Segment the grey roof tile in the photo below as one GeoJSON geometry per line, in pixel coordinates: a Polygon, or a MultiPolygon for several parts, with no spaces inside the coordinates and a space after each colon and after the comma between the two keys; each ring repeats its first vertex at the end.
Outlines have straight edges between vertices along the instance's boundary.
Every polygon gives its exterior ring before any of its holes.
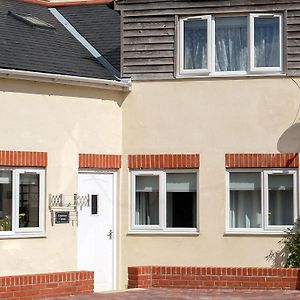
{"type": "MultiPolygon", "coordinates": [[[[0,0],[0,30],[1,34],[0,45],[0,68],[32,71],[85,77],[107,79],[115,80],[114,78],[100,63],[93,59],[91,55],[56,19],[46,7],[37,5],[19,2],[15,0],[0,0]],[[22,14],[29,14],[45,21],[54,26],[57,30],[45,29],[31,26],[22,22],[7,14],[9,11],[22,14]]],[[[77,11],[80,16],[80,6],[77,6],[77,11]]],[[[82,17],[84,19],[88,17],[83,14],[82,17]]]]}

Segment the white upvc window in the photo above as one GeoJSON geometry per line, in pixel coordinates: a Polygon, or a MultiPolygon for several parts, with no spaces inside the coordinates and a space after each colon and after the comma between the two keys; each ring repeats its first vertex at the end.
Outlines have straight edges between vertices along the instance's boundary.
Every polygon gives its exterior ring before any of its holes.
{"type": "Polygon", "coordinates": [[[254,72],[274,72],[283,70],[282,69],[282,16],[278,14],[250,14],[250,49],[251,53],[250,58],[250,70],[254,72]]]}
{"type": "Polygon", "coordinates": [[[228,191],[226,232],[231,233],[265,233],[272,232],[281,233],[293,225],[297,217],[297,170],[261,170],[235,169],[233,170],[227,170],[227,181],[228,191]]]}
{"type": "Polygon", "coordinates": [[[188,170],[180,171],[175,170],[167,171],[163,171],[133,171],[131,174],[131,192],[132,196],[131,217],[131,226],[130,230],[135,231],[149,231],[188,232],[197,232],[197,201],[197,172],[188,170]]]}
{"type": "Polygon", "coordinates": [[[45,171],[38,169],[30,169],[0,168],[0,236],[22,236],[40,234],[44,233],[45,195],[44,187],[45,177],[45,171]]]}
{"type": "Polygon", "coordinates": [[[278,14],[246,14],[240,15],[197,16],[179,19],[179,64],[178,75],[192,76],[197,75],[242,75],[262,73],[281,73],[283,69],[282,62],[282,15],[278,14]]]}
{"type": "Polygon", "coordinates": [[[185,18],[180,20],[180,37],[181,35],[180,44],[180,74],[209,74],[211,67],[211,16],[198,16],[196,17],[191,17],[185,18]]]}

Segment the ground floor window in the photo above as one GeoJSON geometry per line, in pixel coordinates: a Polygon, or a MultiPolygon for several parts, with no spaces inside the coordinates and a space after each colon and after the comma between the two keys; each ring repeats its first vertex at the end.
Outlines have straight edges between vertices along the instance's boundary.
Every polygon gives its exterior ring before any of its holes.
{"type": "Polygon", "coordinates": [[[44,204],[45,200],[44,189],[44,170],[28,169],[8,169],[0,169],[0,235],[16,235],[21,234],[43,232],[44,228],[43,224],[44,220],[44,204]]]}
{"type": "Polygon", "coordinates": [[[192,171],[181,172],[169,171],[137,171],[132,173],[132,230],[164,230],[168,231],[196,230],[197,226],[197,173],[192,171]]]}
{"type": "Polygon", "coordinates": [[[229,214],[228,219],[227,230],[232,231],[283,231],[293,224],[297,216],[297,174],[296,170],[228,170],[228,185],[229,189],[228,198],[228,210],[229,214]]]}

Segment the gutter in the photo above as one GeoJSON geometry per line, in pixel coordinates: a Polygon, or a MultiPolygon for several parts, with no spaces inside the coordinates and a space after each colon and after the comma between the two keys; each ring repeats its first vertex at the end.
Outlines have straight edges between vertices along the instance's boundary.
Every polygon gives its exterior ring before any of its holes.
{"type": "Polygon", "coordinates": [[[67,75],[46,73],[29,71],[25,71],[10,69],[0,69],[0,78],[25,80],[32,81],[50,83],[54,83],[74,86],[91,87],[89,88],[103,89],[114,90],[118,91],[127,92],[131,91],[131,81],[126,82],[122,82],[111,80],[83,77],[67,75]]]}

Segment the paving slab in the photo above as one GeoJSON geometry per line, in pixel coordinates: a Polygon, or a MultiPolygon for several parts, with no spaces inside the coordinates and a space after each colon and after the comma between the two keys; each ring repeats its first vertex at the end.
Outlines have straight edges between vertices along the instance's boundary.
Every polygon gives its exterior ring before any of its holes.
{"type": "Polygon", "coordinates": [[[150,289],[134,289],[123,291],[101,293],[97,293],[90,295],[82,295],[65,297],[53,298],[59,300],[132,300],[166,300],[170,299],[175,300],[226,300],[240,300],[244,299],[249,300],[300,300],[300,291],[265,290],[261,291],[257,290],[233,290],[225,289],[227,290],[205,289],[192,289],[156,289],[152,288],[150,289]]]}

